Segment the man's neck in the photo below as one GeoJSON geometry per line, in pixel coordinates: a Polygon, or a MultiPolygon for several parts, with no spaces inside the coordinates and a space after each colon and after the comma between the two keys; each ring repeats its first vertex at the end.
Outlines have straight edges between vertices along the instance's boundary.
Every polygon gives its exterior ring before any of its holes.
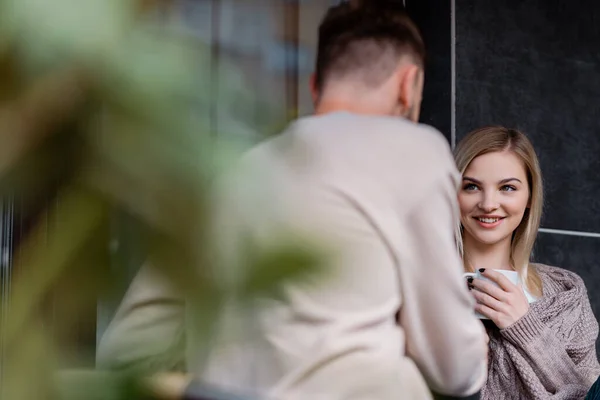
{"type": "Polygon", "coordinates": [[[510,270],[514,269],[510,260],[511,244],[511,237],[507,238],[501,242],[491,245],[480,243],[473,239],[467,234],[465,234],[463,245],[465,256],[470,267],[474,269],[485,268],[493,269],[510,270]]]}
{"type": "Polygon", "coordinates": [[[379,106],[375,103],[368,104],[368,103],[352,101],[347,101],[336,99],[329,99],[325,100],[321,100],[318,104],[315,110],[315,114],[319,115],[336,112],[347,112],[362,115],[377,115],[382,116],[391,115],[390,111],[379,106]]]}

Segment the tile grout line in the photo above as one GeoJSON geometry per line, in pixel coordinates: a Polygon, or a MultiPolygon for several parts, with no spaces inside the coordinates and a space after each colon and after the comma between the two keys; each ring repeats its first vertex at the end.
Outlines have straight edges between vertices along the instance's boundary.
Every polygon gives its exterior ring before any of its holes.
{"type": "Polygon", "coordinates": [[[453,151],[456,145],[456,7],[455,0],[451,0],[451,8],[450,12],[451,20],[451,38],[450,42],[451,48],[451,147],[453,151]]]}
{"type": "Polygon", "coordinates": [[[557,229],[541,228],[540,227],[539,232],[544,233],[548,233],[561,235],[574,236],[585,237],[596,238],[600,238],[600,233],[590,232],[576,231],[557,229]]]}

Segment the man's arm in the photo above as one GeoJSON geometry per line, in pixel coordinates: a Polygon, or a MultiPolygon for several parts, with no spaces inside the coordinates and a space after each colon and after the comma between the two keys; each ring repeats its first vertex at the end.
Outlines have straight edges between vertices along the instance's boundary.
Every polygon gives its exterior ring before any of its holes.
{"type": "MultiPolygon", "coordinates": [[[[98,344],[96,362],[98,367],[108,369],[141,368],[148,372],[194,372],[194,365],[185,364],[190,360],[190,351],[199,343],[190,343],[190,319],[203,317],[189,315],[190,309],[183,295],[172,286],[167,278],[151,265],[147,264],[141,267],[128,289],[118,309],[98,344]]],[[[241,202],[246,198],[231,190],[238,187],[223,179],[217,179],[209,194],[210,219],[206,221],[212,242],[204,243],[206,250],[217,252],[223,261],[231,263],[236,253],[231,247],[236,243],[239,221],[233,201],[241,202]]],[[[219,268],[220,279],[232,278],[230,268],[219,268]]]]}
{"type": "Polygon", "coordinates": [[[473,308],[474,304],[462,278],[463,266],[457,251],[454,235],[458,222],[457,216],[458,212],[456,190],[456,170],[448,165],[446,174],[440,176],[422,197],[408,217],[405,252],[406,257],[400,260],[401,264],[403,303],[400,315],[400,323],[406,332],[407,354],[415,361],[433,392],[448,396],[469,396],[478,392],[485,381],[486,375],[487,347],[484,340],[484,328],[474,315],[473,308]]]}
{"type": "Polygon", "coordinates": [[[149,266],[145,265],[140,270],[134,279],[113,319],[99,342],[97,354],[97,364],[99,368],[117,369],[133,367],[141,368],[150,372],[163,371],[179,371],[184,370],[184,349],[185,345],[184,328],[184,317],[185,307],[183,299],[179,298],[169,285],[167,279],[161,276],[149,266]]]}

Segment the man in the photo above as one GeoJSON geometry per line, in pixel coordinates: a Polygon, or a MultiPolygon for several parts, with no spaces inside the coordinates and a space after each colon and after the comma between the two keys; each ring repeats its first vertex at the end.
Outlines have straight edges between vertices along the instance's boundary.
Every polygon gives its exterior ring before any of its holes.
{"type": "MultiPolygon", "coordinates": [[[[485,380],[486,348],[482,326],[473,314],[473,305],[461,276],[462,264],[456,252],[453,234],[457,221],[456,187],[459,179],[446,140],[434,129],[417,124],[423,84],[424,47],[418,31],[402,10],[386,1],[371,7],[347,2],[330,9],[320,27],[316,71],[311,83],[316,115],[296,120],[280,135],[253,148],[232,170],[232,195],[225,195],[223,205],[237,214],[227,225],[234,233],[247,232],[259,246],[283,231],[300,232],[311,236],[334,250],[325,275],[313,281],[285,285],[283,299],[263,300],[254,320],[241,322],[231,317],[212,353],[205,370],[194,370],[194,357],[188,353],[188,367],[209,382],[272,399],[429,399],[434,394],[458,397],[475,396],[485,380]],[[243,196],[240,188],[265,184],[269,187],[256,197],[243,196]]],[[[129,293],[101,348],[107,354],[125,356],[116,350],[119,336],[127,337],[134,325],[129,311],[163,294],[147,290],[146,296],[129,293]]]]}

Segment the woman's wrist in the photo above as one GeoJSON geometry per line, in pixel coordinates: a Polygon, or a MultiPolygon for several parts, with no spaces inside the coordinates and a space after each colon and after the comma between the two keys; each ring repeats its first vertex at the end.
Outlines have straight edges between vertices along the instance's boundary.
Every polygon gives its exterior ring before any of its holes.
{"type": "Polygon", "coordinates": [[[535,312],[530,307],[526,314],[512,324],[505,328],[500,330],[503,337],[515,344],[525,344],[533,341],[539,338],[545,327],[544,323],[539,318],[535,312]]]}

